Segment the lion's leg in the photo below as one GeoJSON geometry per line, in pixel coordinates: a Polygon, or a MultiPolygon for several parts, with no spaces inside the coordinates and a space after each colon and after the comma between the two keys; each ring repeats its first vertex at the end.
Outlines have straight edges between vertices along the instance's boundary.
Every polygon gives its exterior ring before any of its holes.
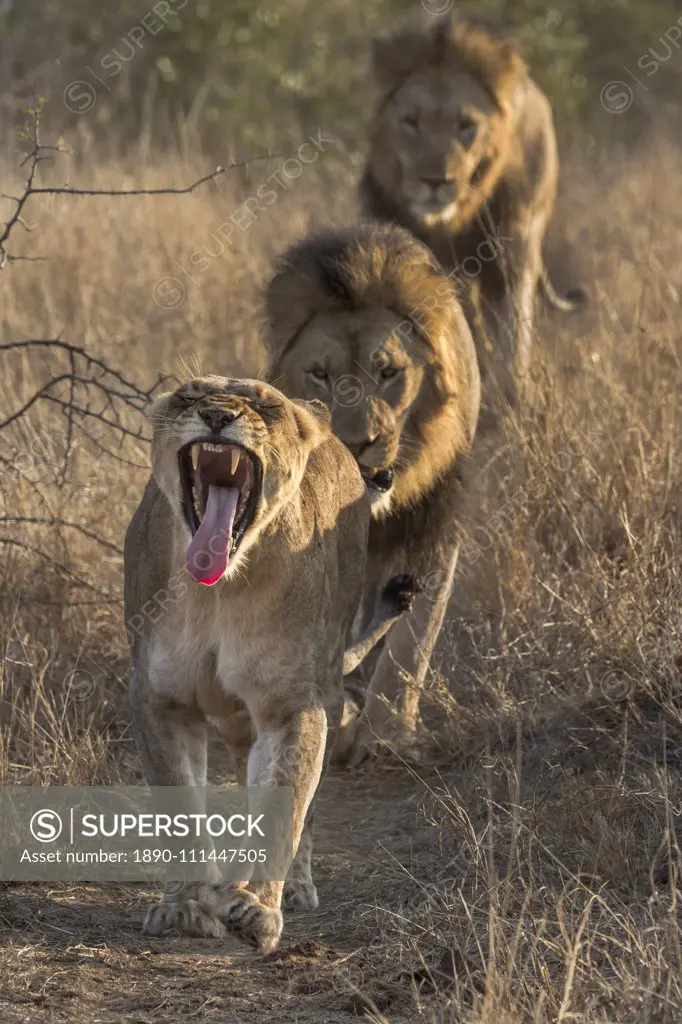
{"type": "Polygon", "coordinates": [[[365,706],[357,721],[348,763],[357,764],[366,756],[367,751],[382,741],[403,745],[413,737],[417,727],[419,704],[432,652],[439,635],[451,592],[460,547],[456,544],[449,554],[427,576],[425,591],[417,596],[413,610],[397,623],[390,632],[371,681],[365,706]]]}
{"type": "Polygon", "coordinates": [[[229,749],[238,786],[246,786],[248,759],[255,736],[251,715],[244,703],[233,697],[229,702],[231,709],[230,713],[219,719],[212,720],[221,735],[226,741],[229,749]]]}
{"type": "Polygon", "coordinates": [[[312,862],[314,815],[314,798],[307,813],[297,850],[288,873],[283,892],[284,905],[287,909],[296,910],[305,910],[316,909],[319,905],[319,899],[312,875],[312,862]]]}
{"type": "MultiPolygon", "coordinates": [[[[293,800],[292,834],[294,855],[298,852],[308,813],[322,773],[327,733],[327,716],[322,706],[309,706],[292,714],[283,721],[263,719],[256,713],[258,735],[248,758],[247,781],[248,786],[291,787],[293,800]]],[[[219,887],[216,912],[227,927],[265,952],[273,951],[278,944],[282,929],[281,905],[284,885],[283,881],[251,882],[247,888],[225,884],[219,887]]]]}
{"type": "Polygon", "coordinates": [[[538,252],[528,251],[526,255],[526,261],[515,289],[508,297],[508,313],[513,340],[512,344],[514,375],[520,386],[522,387],[530,369],[534,330],[537,289],[541,266],[541,253],[538,246],[538,252]]]}
{"type": "MultiPolygon", "coordinates": [[[[300,910],[315,909],[320,903],[312,875],[312,856],[316,794],[311,801],[306,815],[301,837],[284,886],[284,904],[287,909],[300,910]]],[[[327,733],[323,767],[320,779],[326,770],[337,747],[338,739],[346,706],[343,695],[340,691],[336,697],[327,703],[327,733]]]]}
{"type": "MultiPolygon", "coordinates": [[[[283,900],[286,908],[297,910],[315,909],[319,904],[316,888],[313,882],[311,863],[313,841],[314,801],[310,805],[296,854],[289,869],[283,892],[283,900]]],[[[229,744],[238,784],[244,787],[247,783],[248,760],[254,737],[250,714],[243,704],[241,709],[236,709],[233,715],[216,723],[219,730],[229,744]]]]}
{"type": "Polygon", "coordinates": [[[131,704],[133,729],[146,781],[150,786],[172,786],[205,787],[207,774],[207,743],[206,724],[203,714],[195,707],[151,695],[147,679],[143,683],[136,670],[131,683],[131,704]]]}
{"type": "Polygon", "coordinates": [[[500,329],[504,334],[503,345],[509,356],[515,379],[521,385],[530,370],[538,286],[543,265],[542,244],[546,230],[547,216],[544,212],[528,215],[522,229],[504,253],[505,293],[502,302],[497,306],[496,315],[500,323],[500,329]]]}
{"type": "MultiPolygon", "coordinates": [[[[137,668],[130,686],[133,727],[146,781],[152,786],[176,786],[187,788],[188,812],[201,813],[205,810],[204,790],[207,774],[207,743],[205,718],[196,707],[153,696],[147,679],[137,668]]],[[[224,934],[225,928],[210,910],[210,885],[220,874],[207,865],[210,876],[205,883],[170,882],[166,884],[163,902],[149,908],[143,926],[144,934],[160,935],[176,929],[191,935],[218,937],[224,934]]]]}

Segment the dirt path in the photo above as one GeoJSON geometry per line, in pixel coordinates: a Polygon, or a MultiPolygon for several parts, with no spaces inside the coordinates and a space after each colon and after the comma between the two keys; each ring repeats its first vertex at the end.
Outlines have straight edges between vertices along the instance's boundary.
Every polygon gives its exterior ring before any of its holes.
{"type": "Polygon", "coordinates": [[[419,823],[424,786],[401,767],[383,767],[358,775],[330,774],[323,785],[317,819],[316,876],[320,897],[319,911],[287,916],[280,950],[263,958],[236,940],[148,939],[141,934],[140,925],[149,893],[138,888],[88,885],[21,885],[0,889],[0,1019],[7,1024],[106,1024],[123,1021],[145,1024],[205,1021],[223,1024],[296,1022],[300,1024],[344,1024],[364,1018],[368,1003],[353,993],[353,984],[385,1010],[392,1024],[402,1024],[414,1019],[406,1008],[407,982],[378,967],[380,933],[399,912],[416,867],[438,856],[436,829],[419,823]]]}

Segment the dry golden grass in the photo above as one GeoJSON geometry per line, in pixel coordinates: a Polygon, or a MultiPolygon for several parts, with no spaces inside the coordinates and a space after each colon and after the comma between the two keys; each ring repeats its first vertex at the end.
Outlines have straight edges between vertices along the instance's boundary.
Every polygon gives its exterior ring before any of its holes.
{"type": "MultiPolygon", "coordinates": [[[[577,154],[569,160],[552,246],[591,285],[591,309],[571,320],[540,319],[532,400],[477,452],[478,476],[458,587],[424,712],[433,740],[430,757],[417,773],[398,763],[326,782],[320,815],[321,912],[292,923],[289,935],[302,940],[268,964],[218,944],[171,940],[151,944],[136,932],[139,894],[88,889],[6,889],[0,906],[5,926],[0,962],[16,979],[4,1003],[7,1021],[351,1020],[448,1022],[658,1024],[682,1020],[678,823],[681,805],[682,494],[680,405],[682,365],[677,291],[682,285],[679,155],[662,144],[639,154],[577,154]],[[136,999],[125,1010],[115,1000],[124,970],[136,999]],[[94,976],[82,950],[102,956],[107,966],[94,976]],[[244,1006],[230,988],[253,995],[244,1006]],[[64,978],[48,986],[59,962],[64,978]],[[158,998],[159,975],[171,995],[158,998]]],[[[47,262],[11,264],[0,278],[2,341],[58,336],[84,347],[145,389],[161,374],[194,369],[256,374],[264,362],[258,340],[258,294],[272,254],[312,227],[352,219],[355,160],[330,149],[192,282],[184,273],[192,252],[215,244],[215,231],[275,168],[260,164],[186,197],[114,199],[36,198],[26,212],[34,232],[15,237],[15,251],[50,257],[47,262]],[[176,308],[161,308],[154,300],[155,283],[171,275],[183,283],[186,295],[176,308]]],[[[105,783],[138,778],[125,703],[127,661],[120,610],[122,537],[145,480],[146,445],[91,422],[89,440],[76,428],[69,448],[66,418],[57,406],[43,401],[3,433],[2,513],[77,521],[113,548],[66,526],[1,524],[3,647],[0,776],[2,783],[105,783]],[[125,464],[97,448],[119,446],[125,464]]],[[[74,185],[184,184],[207,170],[201,163],[173,161],[101,165],[92,157],[69,175],[74,185]]],[[[64,354],[3,352],[2,409],[6,416],[69,361],[64,354]]],[[[137,431],[143,418],[128,408],[122,422],[137,431]]]]}

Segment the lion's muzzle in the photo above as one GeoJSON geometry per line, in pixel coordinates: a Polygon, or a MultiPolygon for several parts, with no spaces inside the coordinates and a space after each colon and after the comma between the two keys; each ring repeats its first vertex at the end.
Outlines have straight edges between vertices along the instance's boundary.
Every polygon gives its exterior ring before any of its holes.
{"type": "Polygon", "coordinates": [[[362,474],[366,484],[370,489],[374,489],[383,494],[387,492],[392,488],[394,479],[394,470],[391,465],[374,473],[370,472],[365,472],[362,474]]]}

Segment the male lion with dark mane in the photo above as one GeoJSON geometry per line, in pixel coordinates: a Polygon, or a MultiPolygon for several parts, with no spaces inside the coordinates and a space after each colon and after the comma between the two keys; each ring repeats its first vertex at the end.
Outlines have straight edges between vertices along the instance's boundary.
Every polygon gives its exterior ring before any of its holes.
{"type": "Polygon", "coordinates": [[[395,572],[409,573],[425,583],[411,613],[393,626],[374,668],[363,711],[344,731],[345,756],[356,763],[376,740],[411,741],[416,726],[420,694],[448,602],[457,559],[466,456],[475,433],[480,400],[480,380],[472,334],[449,281],[429,249],[404,230],[393,225],[367,224],[345,231],[330,231],[304,239],[282,254],[267,290],[265,342],[270,354],[269,376],[290,397],[324,400],[331,413],[332,429],[356,457],[373,501],[361,626],[368,620],[382,586],[395,572]]]}
{"type": "Polygon", "coordinates": [[[554,205],[558,174],[557,146],[550,103],[531,77],[509,37],[479,18],[453,13],[438,17],[425,14],[395,31],[390,37],[374,40],[373,69],[379,95],[370,129],[369,151],[359,193],[367,215],[401,224],[426,243],[456,281],[473,331],[482,373],[491,365],[499,384],[509,397],[515,396],[515,382],[529,370],[536,292],[540,289],[551,306],[567,312],[583,304],[583,290],[574,288],[565,299],[557,294],[547,273],[542,252],[543,241],[554,205]]]}

